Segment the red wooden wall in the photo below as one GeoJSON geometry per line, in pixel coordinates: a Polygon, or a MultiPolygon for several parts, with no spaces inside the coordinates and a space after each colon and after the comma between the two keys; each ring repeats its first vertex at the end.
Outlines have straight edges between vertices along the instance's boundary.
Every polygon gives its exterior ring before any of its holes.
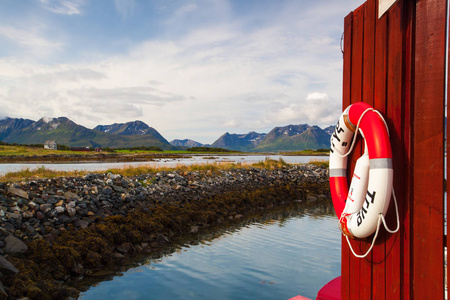
{"type": "MultiPolygon", "coordinates": [[[[391,234],[382,229],[372,252],[364,259],[355,258],[349,250],[346,240],[342,239],[342,299],[444,299],[444,164],[445,69],[446,0],[399,0],[381,19],[377,18],[378,0],[368,0],[344,19],[344,62],[343,85],[343,109],[353,102],[363,101],[372,105],[384,115],[389,127],[393,151],[394,187],[399,206],[401,228],[397,234],[391,234]]],[[[351,241],[356,252],[363,253],[370,247],[371,237],[366,241],[351,241]]],[[[395,209],[392,200],[386,221],[392,230],[396,227],[395,209]]],[[[360,141],[350,160],[353,167],[362,150],[360,141]]]]}

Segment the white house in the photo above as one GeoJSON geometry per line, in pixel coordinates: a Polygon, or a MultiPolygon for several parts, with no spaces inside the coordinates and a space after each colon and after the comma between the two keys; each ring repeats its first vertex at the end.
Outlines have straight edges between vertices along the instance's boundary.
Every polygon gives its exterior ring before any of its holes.
{"type": "Polygon", "coordinates": [[[56,141],[50,140],[49,140],[44,143],[44,149],[53,150],[57,150],[57,146],[56,141]]]}

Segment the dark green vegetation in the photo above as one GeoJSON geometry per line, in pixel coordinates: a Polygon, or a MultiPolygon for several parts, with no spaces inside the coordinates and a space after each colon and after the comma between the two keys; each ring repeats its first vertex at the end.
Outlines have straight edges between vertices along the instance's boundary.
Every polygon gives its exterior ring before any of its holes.
{"type": "Polygon", "coordinates": [[[164,150],[159,147],[153,146],[137,146],[139,147],[122,148],[117,148],[113,150],[125,150],[134,151],[138,150],[143,151],[152,151],[161,152],[164,150]]]}
{"type": "Polygon", "coordinates": [[[193,147],[186,150],[189,152],[193,152],[208,153],[212,152],[213,153],[224,153],[239,152],[227,149],[211,147],[193,147]]]}

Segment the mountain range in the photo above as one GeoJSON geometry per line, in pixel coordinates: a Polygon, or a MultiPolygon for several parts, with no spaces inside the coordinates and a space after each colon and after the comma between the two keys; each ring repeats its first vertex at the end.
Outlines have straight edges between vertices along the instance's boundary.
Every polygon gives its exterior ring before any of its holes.
{"type": "Polygon", "coordinates": [[[43,144],[47,140],[55,140],[57,143],[72,147],[104,147],[119,148],[145,146],[156,146],[165,150],[174,149],[155,129],[151,128],[145,123],[138,121],[122,124],[104,125],[100,125],[95,128],[105,129],[103,131],[87,128],[77,124],[65,117],[57,118],[42,118],[35,122],[31,120],[8,118],[0,120],[0,140],[6,143],[29,144],[43,144]]]}
{"type": "Polygon", "coordinates": [[[214,147],[219,147],[232,150],[255,152],[299,151],[297,150],[329,148],[329,143],[331,134],[328,133],[330,127],[334,128],[333,126],[323,129],[317,126],[311,126],[307,124],[302,124],[298,125],[290,125],[282,127],[276,127],[266,134],[262,133],[251,132],[247,134],[232,134],[226,133],[211,145],[214,147]]]}
{"type": "Polygon", "coordinates": [[[0,140],[6,143],[29,144],[42,144],[48,140],[54,140],[59,144],[68,146],[89,147],[128,148],[143,146],[155,146],[164,150],[197,147],[214,147],[247,152],[263,152],[292,151],[310,149],[328,148],[330,136],[334,129],[334,125],[323,129],[317,126],[312,126],[305,124],[276,127],[268,133],[258,133],[253,131],[246,134],[231,134],[227,132],[220,137],[211,145],[205,145],[189,139],[181,140],[177,139],[169,142],[155,129],[140,121],[136,121],[124,123],[116,123],[109,125],[98,125],[92,130],[77,124],[66,117],[48,118],[43,117],[37,121],[18,118],[6,118],[0,121],[0,140]]]}

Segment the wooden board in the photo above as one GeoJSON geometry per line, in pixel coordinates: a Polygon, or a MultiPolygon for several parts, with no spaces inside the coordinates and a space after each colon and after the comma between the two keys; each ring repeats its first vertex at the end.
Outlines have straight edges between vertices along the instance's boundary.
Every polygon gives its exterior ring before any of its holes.
{"type": "Polygon", "coordinates": [[[444,111],[445,39],[446,1],[438,0],[429,0],[416,2],[415,35],[414,95],[413,134],[413,155],[412,159],[413,169],[412,226],[412,289],[415,299],[444,299],[443,225],[444,219],[443,195],[444,163],[444,111]]]}

